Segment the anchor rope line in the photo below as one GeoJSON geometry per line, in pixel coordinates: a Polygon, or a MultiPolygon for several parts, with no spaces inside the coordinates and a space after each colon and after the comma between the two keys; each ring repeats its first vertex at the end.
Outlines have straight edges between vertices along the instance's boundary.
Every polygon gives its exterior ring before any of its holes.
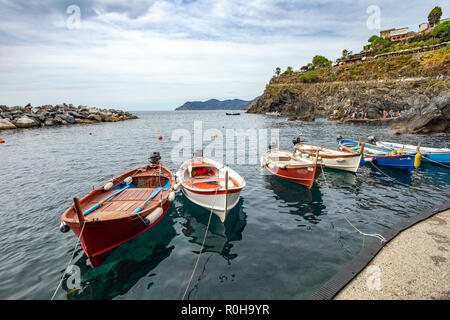
{"type": "Polygon", "coordinates": [[[63,281],[66,274],[67,274],[67,270],[71,263],[75,254],[77,248],[82,236],[86,222],[86,219],[83,223],[81,231],[74,248],[72,254],[72,255],[66,268],[56,289],[51,298],[51,300],[53,300],[63,281]]]}
{"type": "Polygon", "coordinates": [[[373,166],[380,172],[387,177],[398,182],[400,184],[409,188],[419,189],[413,186],[411,186],[407,184],[403,183],[397,179],[393,177],[390,176],[384,172],[377,166],[372,162],[369,163],[373,166]]]}
{"type": "Polygon", "coordinates": [[[365,233],[359,230],[347,217],[343,211],[339,206],[335,198],[329,187],[322,164],[320,164],[326,187],[330,193],[331,198],[335,205],[338,210],[347,222],[358,232],[362,235],[365,236],[374,237],[379,239],[382,243],[387,241],[386,240],[382,235],[378,234],[371,234],[365,233]]]}
{"type": "Polygon", "coordinates": [[[200,251],[195,264],[187,286],[181,300],[185,300],[184,299],[189,288],[199,262],[200,257],[202,253],[206,239],[207,233],[209,228],[212,215],[214,206],[215,204],[217,193],[220,188],[221,187],[217,188],[216,189],[216,190],[214,198],[213,205],[212,205],[208,221],[207,227],[206,227],[200,251]]]}

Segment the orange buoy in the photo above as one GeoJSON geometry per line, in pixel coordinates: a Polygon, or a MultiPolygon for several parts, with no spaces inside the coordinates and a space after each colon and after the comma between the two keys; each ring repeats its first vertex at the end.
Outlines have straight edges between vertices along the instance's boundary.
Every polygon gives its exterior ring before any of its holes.
{"type": "Polygon", "coordinates": [[[164,138],[162,136],[158,136],[158,140],[162,140],[164,138]]]}
{"type": "Polygon", "coordinates": [[[5,140],[0,140],[0,143],[5,143],[5,140]]]}

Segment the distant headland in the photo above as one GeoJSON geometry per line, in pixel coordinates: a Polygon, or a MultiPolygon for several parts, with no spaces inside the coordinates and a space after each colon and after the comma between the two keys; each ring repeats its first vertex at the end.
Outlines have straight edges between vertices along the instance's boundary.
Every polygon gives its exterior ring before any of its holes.
{"type": "Polygon", "coordinates": [[[215,99],[211,99],[203,102],[201,101],[189,101],[185,103],[181,106],[175,109],[176,111],[185,110],[245,110],[248,105],[251,101],[247,101],[238,99],[226,100],[222,101],[215,99]]]}

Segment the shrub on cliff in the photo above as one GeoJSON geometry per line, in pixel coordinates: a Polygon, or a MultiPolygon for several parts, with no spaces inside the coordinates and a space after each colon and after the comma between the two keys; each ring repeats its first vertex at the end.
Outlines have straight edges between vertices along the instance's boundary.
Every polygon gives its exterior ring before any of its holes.
{"type": "Polygon", "coordinates": [[[318,74],[315,72],[309,72],[309,73],[305,75],[301,75],[299,76],[299,80],[303,82],[313,82],[317,80],[318,78],[318,74]]]}
{"type": "Polygon", "coordinates": [[[444,22],[439,24],[433,29],[432,34],[434,37],[438,38],[443,42],[450,41],[450,21],[446,21],[444,22]]]}
{"type": "Polygon", "coordinates": [[[312,63],[315,68],[320,67],[326,67],[331,65],[331,61],[326,58],[326,57],[318,55],[317,55],[313,57],[312,63]]]}

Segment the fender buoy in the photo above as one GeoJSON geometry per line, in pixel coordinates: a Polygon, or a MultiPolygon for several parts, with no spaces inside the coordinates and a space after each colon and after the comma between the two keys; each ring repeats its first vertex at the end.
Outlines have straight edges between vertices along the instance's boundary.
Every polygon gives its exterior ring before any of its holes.
{"type": "Polygon", "coordinates": [[[105,184],[103,188],[106,192],[107,191],[109,190],[113,187],[113,183],[111,182],[109,182],[105,184]]]}
{"type": "Polygon", "coordinates": [[[145,224],[148,225],[153,224],[163,213],[164,212],[162,208],[160,207],[158,207],[145,218],[145,224]]]}
{"type": "Polygon", "coordinates": [[[175,198],[175,192],[173,191],[169,194],[168,199],[170,202],[173,202],[175,198]]]}
{"type": "Polygon", "coordinates": [[[417,152],[416,156],[415,154],[414,167],[417,168],[419,167],[421,163],[421,159],[422,157],[420,152],[417,152]]]}
{"type": "Polygon", "coordinates": [[[158,140],[162,140],[164,138],[162,136],[158,136],[158,140]]]}

